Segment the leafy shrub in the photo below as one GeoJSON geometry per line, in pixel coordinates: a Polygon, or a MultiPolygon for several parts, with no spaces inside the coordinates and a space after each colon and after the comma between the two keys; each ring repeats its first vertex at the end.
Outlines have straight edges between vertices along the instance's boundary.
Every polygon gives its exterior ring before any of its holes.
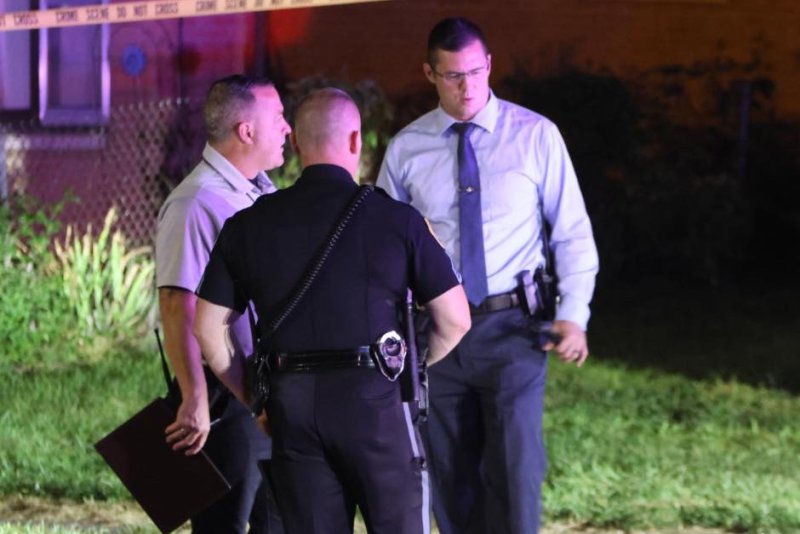
{"type": "Polygon", "coordinates": [[[68,304],[60,293],[61,281],[57,273],[57,265],[50,249],[50,242],[59,229],[58,214],[62,211],[63,203],[48,207],[40,207],[31,197],[14,198],[0,206],[0,279],[2,283],[0,294],[0,338],[2,345],[3,360],[14,363],[43,361],[53,357],[52,348],[64,348],[64,344],[70,340],[73,321],[68,311],[68,304]]]}
{"type": "Polygon", "coordinates": [[[150,247],[129,248],[121,231],[112,231],[112,226],[116,219],[116,210],[113,206],[107,214],[101,231],[95,237],[90,224],[82,235],[77,235],[72,225],[68,226],[63,243],[55,242],[55,253],[60,265],[63,292],[84,336],[114,338],[133,335],[146,324],[146,319],[154,309],[155,302],[154,281],[155,268],[150,247]]]}

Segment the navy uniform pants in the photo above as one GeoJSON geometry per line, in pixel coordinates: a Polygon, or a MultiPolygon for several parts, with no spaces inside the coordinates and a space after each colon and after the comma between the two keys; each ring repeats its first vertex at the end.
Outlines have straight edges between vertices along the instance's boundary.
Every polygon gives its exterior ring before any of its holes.
{"type": "Polygon", "coordinates": [[[210,456],[231,485],[232,489],[219,500],[191,518],[192,534],[201,534],[281,534],[283,530],[275,501],[269,484],[259,469],[259,461],[269,457],[270,451],[269,439],[258,427],[247,408],[226,392],[225,404],[221,413],[212,414],[212,419],[216,416],[221,419],[213,425],[203,450],[210,456]]]}
{"type": "Polygon", "coordinates": [[[422,427],[431,473],[434,512],[441,534],[489,533],[530,534],[537,532],[540,513],[540,488],[546,472],[546,455],[541,428],[547,361],[530,329],[530,320],[518,308],[472,316],[471,329],[452,353],[429,369],[430,395],[430,412],[427,424],[422,427]]]}
{"type": "Polygon", "coordinates": [[[399,383],[390,382],[375,369],[364,368],[308,372],[285,372],[273,374],[268,412],[273,432],[273,449],[272,470],[278,504],[287,534],[339,534],[353,531],[355,511],[358,506],[370,534],[427,534],[429,530],[429,513],[427,479],[420,442],[407,405],[401,402],[399,383]]]}

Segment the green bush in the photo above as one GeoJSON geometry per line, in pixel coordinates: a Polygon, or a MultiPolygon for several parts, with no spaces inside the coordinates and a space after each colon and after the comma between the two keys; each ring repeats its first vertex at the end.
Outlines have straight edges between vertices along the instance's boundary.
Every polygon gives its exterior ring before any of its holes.
{"type": "Polygon", "coordinates": [[[55,348],[63,349],[73,337],[72,328],[74,321],[70,315],[68,303],[61,295],[61,281],[57,271],[57,264],[50,250],[51,240],[59,230],[58,216],[64,204],[47,207],[38,207],[33,199],[22,197],[0,205],[0,278],[3,288],[0,292],[0,338],[2,345],[3,360],[11,362],[37,362],[51,359],[55,348]]]}
{"type": "Polygon", "coordinates": [[[80,327],[81,333],[87,338],[103,337],[113,339],[133,336],[148,324],[146,320],[154,309],[155,303],[154,278],[155,267],[150,247],[129,248],[125,238],[119,230],[111,231],[116,218],[116,209],[112,207],[107,214],[101,231],[95,237],[90,224],[82,235],[76,235],[73,225],[68,226],[63,243],[55,242],[55,254],[58,259],[63,286],[63,293],[80,327]]]}
{"type": "Polygon", "coordinates": [[[55,241],[60,228],[59,217],[64,202],[51,206],[41,206],[31,198],[16,198],[0,207],[0,278],[4,284],[0,296],[0,336],[4,361],[31,366],[69,363],[106,349],[110,341],[134,336],[146,327],[148,316],[154,311],[155,293],[153,287],[154,267],[150,248],[129,249],[121,232],[111,230],[116,210],[110,210],[99,234],[95,237],[90,226],[83,235],[76,235],[73,226],[68,227],[63,241],[55,241]]]}

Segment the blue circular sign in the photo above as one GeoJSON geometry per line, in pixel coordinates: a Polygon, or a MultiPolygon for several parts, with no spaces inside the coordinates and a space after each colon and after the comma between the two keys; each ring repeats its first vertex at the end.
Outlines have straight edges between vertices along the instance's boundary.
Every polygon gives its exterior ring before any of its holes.
{"type": "Polygon", "coordinates": [[[132,44],[125,47],[122,54],[122,62],[124,71],[129,75],[133,77],[140,75],[146,66],[146,56],[143,50],[137,45],[132,44]]]}

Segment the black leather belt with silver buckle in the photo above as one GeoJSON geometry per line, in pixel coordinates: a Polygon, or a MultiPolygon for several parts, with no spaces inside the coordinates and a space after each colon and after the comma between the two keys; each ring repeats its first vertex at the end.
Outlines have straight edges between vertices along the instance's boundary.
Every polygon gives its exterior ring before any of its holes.
{"type": "Polygon", "coordinates": [[[288,353],[270,353],[269,358],[270,370],[278,372],[308,372],[337,369],[356,368],[376,368],[375,364],[371,355],[371,346],[362,346],[355,349],[288,353]]]}
{"type": "Polygon", "coordinates": [[[520,303],[518,294],[514,291],[511,292],[490,296],[485,299],[479,306],[470,305],[470,312],[473,314],[478,314],[499,311],[515,307],[519,307],[520,303]]]}

